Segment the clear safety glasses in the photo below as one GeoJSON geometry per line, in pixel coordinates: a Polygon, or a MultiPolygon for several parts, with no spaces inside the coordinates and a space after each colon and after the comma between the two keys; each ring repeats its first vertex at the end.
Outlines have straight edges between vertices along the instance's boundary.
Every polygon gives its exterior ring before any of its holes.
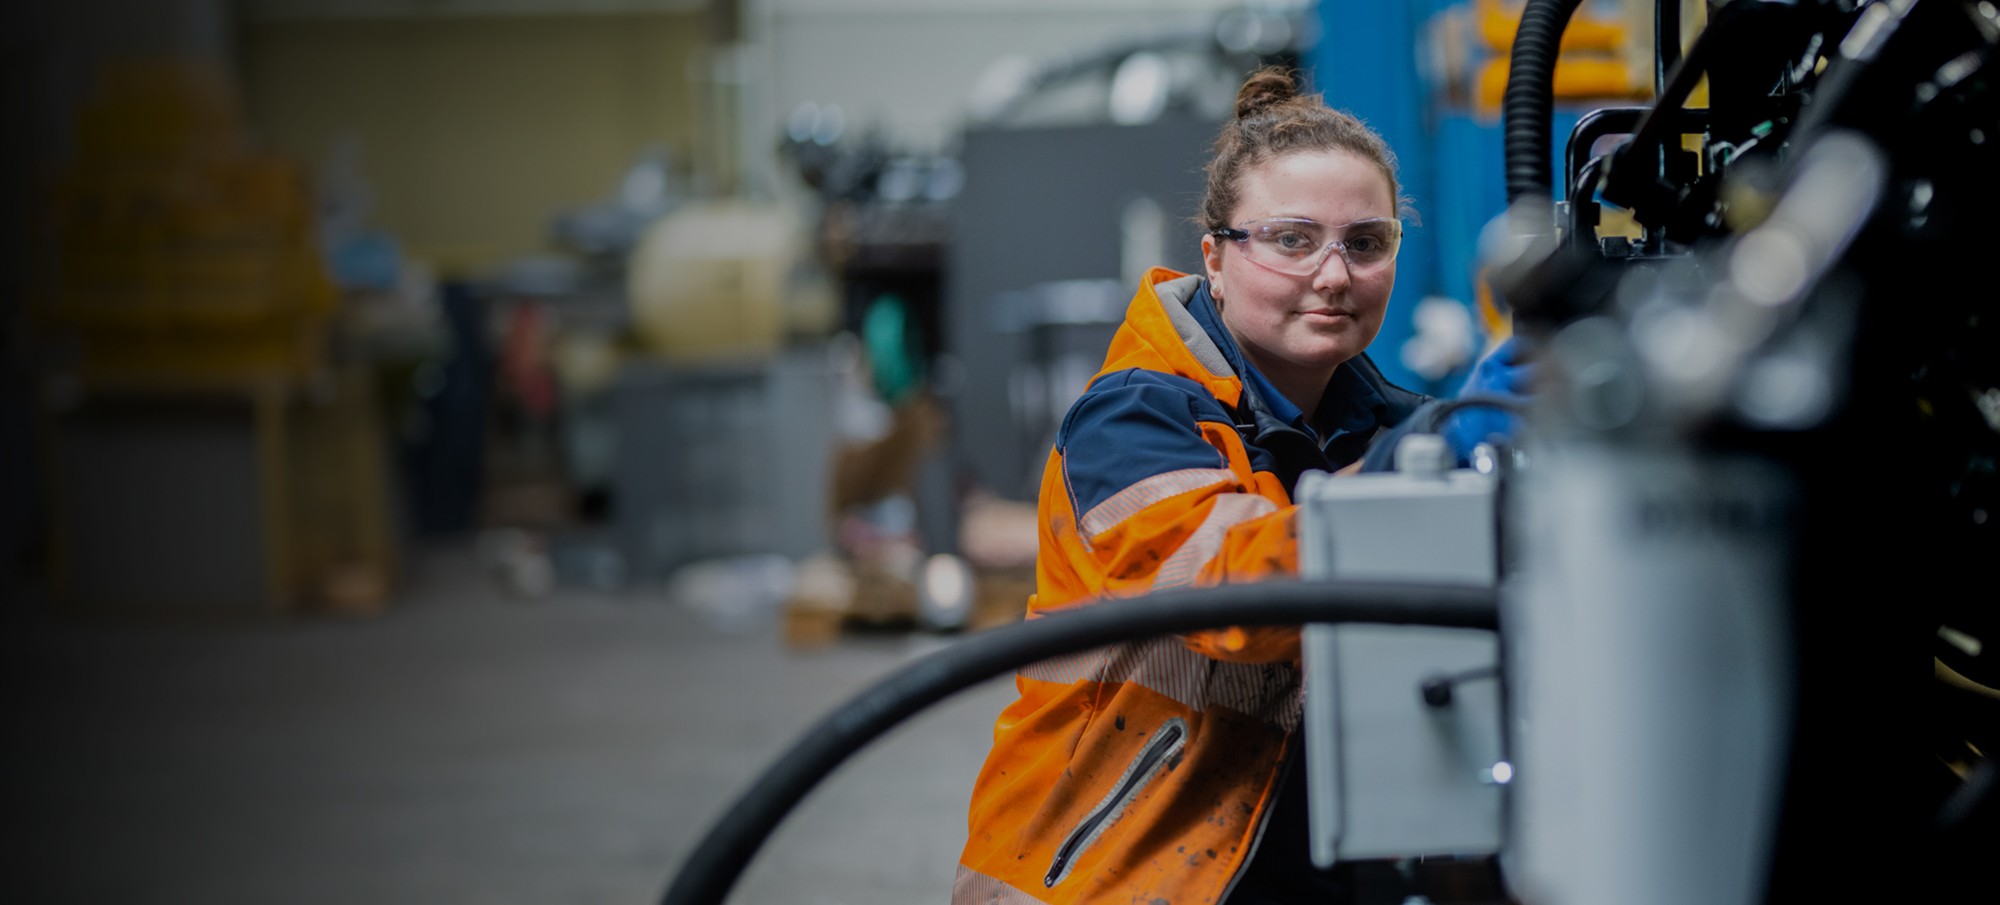
{"type": "Polygon", "coordinates": [[[1248,222],[1238,227],[1214,229],[1211,235],[1236,241],[1251,262],[1278,272],[1302,276],[1316,274],[1333,252],[1339,251],[1350,273],[1356,276],[1365,276],[1381,272],[1394,261],[1402,239],[1402,222],[1393,218],[1370,218],[1332,227],[1307,219],[1274,218],[1248,222]]]}

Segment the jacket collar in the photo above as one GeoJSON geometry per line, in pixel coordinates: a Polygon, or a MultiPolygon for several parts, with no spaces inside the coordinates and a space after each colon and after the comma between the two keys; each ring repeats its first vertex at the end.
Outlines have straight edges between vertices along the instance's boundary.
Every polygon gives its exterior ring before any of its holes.
{"type": "MultiPolygon", "coordinates": [[[[1226,406],[1241,413],[1246,427],[1300,431],[1305,427],[1302,413],[1250,366],[1226,328],[1221,323],[1204,279],[1165,268],[1153,268],[1145,275],[1110,346],[1101,374],[1139,367],[1175,374],[1198,382],[1226,406]]],[[[1318,423],[1332,427],[1337,434],[1356,434],[1399,423],[1427,398],[1390,384],[1364,352],[1337,368],[1322,403],[1318,423]]]]}
{"type": "Polygon", "coordinates": [[[1309,421],[1299,407],[1282,394],[1245,356],[1223,323],[1206,281],[1202,281],[1191,295],[1185,309],[1203,328],[1207,338],[1215,345],[1247,386],[1246,404],[1238,406],[1258,415],[1257,422],[1267,430],[1274,425],[1304,433],[1321,443],[1344,434],[1372,432],[1381,425],[1388,414],[1386,400],[1369,375],[1380,376],[1371,363],[1359,364],[1366,354],[1335,369],[1314,415],[1309,421]]]}

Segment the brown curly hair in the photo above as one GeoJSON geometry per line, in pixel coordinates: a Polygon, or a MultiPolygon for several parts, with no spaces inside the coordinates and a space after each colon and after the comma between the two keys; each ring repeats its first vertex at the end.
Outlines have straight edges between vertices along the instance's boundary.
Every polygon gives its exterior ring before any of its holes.
{"type": "Polygon", "coordinates": [[[1295,152],[1334,150],[1348,151],[1374,164],[1384,176],[1400,215],[1406,204],[1399,194],[1395,157],[1382,137],[1350,114],[1326,106],[1321,95],[1300,95],[1298,83],[1292,71],[1278,67],[1266,67],[1253,72],[1238,90],[1234,118],[1223,127],[1214,145],[1214,155],[1205,168],[1208,179],[1197,218],[1204,231],[1225,228],[1237,203],[1240,177],[1248,169],[1270,159],[1295,152]]]}

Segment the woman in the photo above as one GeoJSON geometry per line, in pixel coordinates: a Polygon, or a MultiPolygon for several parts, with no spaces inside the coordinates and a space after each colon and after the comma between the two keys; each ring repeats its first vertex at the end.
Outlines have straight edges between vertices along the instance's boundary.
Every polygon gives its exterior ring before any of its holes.
{"type": "MultiPolygon", "coordinates": [[[[1364,353],[1384,322],[1401,234],[1394,158],[1379,136],[1352,117],[1302,95],[1290,74],[1270,68],[1253,74],[1239,90],[1235,116],[1217,138],[1201,208],[1203,276],[1153,269],[1143,281],[1099,373],[1066,416],[1045,470],[1040,497],[1040,549],[1032,613],[1158,589],[1296,574],[1298,556],[1290,491],[1303,471],[1355,467],[1378,434],[1409,419],[1427,398],[1389,384],[1364,353]]],[[[1264,902],[1330,891],[1307,861],[1299,767],[1300,684],[1297,628],[1231,629],[1122,645],[1028,667],[1016,677],[1020,696],[997,720],[994,748],[976,783],[953,902],[1264,902]]]]}

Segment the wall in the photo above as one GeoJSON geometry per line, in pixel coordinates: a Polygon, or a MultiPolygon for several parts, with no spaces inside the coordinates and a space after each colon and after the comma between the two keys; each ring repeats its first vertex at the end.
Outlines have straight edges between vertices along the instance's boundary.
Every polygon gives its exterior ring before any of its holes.
{"type": "Polygon", "coordinates": [[[604,197],[635,153],[648,142],[663,142],[710,190],[738,187],[747,195],[769,198],[787,178],[772,154],[790,111],[805,101],[842,106],[854,135],[875,128],[897,149],[944,150],[956,143],[966,100],[981,75],[1004,56],[1074,52],[1159,31],[1206,27],[1224,6],[1211,0],[717,0],[606,0],[569,4],[543,0],[374,0],[356,5],[323,0],[249,0],[240,46],[249,112],[271,142],[320,165],[344,133],[359,136],[365,174],[380,201],[377,224],[398,234],[415,253],[449,265],[486,265],[538,248],[550,213],[604,197]],[[717,45],[711,4],[734,15],[736,35],[717,45]]]}
{"type": "Polygon", "coordinates": [[[962,0],[929,3],[918,0],[769,0],[770,98],[780,118],[800,101],[841,103],[854,122],[879,125],[892,136],[935,147],[947,143],[962,119],[962,107],[980,75],[1002,57],[1017,54],[1039,55],[1081,51],[1114,41],[1131,41],[1154,31],[1205,27],[1222,7],[1218,3],[1183,0],[1079,0],[1069,3],[962,0]]]}
{"type": "Polygon", "coordinates": [[[691,77],[703,64],[704,20],[698,11],[583,15],[397,16],[387,18],[251,17],[240,36],[249,117],[271,144],[321,166],[345,135],[359,140],[362,173],[377,200],[374,224],[398,236],[408,252],[449,270],[484,267],[546,247],[547,222],[555,212],[604,199],[642,148],[657,143],[685,162],[695,150],[701,91],[691,77]]]}
{"type": "Polygon", "coordinates": [[[1004,56],[1078,53],[1109,43],[1135,40],[1153,32],[1207,27],[1226,4],[1206,0],[746,0],[744,68],[745,143],[752,184],[769,176],[757,170],[769,164],[755,153],[776,141],[788,113],[803,102],[840,105],[853,132],[877,128],[894,147],[942,151],[955,145],[964,122],[964,106],[980,76],[1004,56]]]}

